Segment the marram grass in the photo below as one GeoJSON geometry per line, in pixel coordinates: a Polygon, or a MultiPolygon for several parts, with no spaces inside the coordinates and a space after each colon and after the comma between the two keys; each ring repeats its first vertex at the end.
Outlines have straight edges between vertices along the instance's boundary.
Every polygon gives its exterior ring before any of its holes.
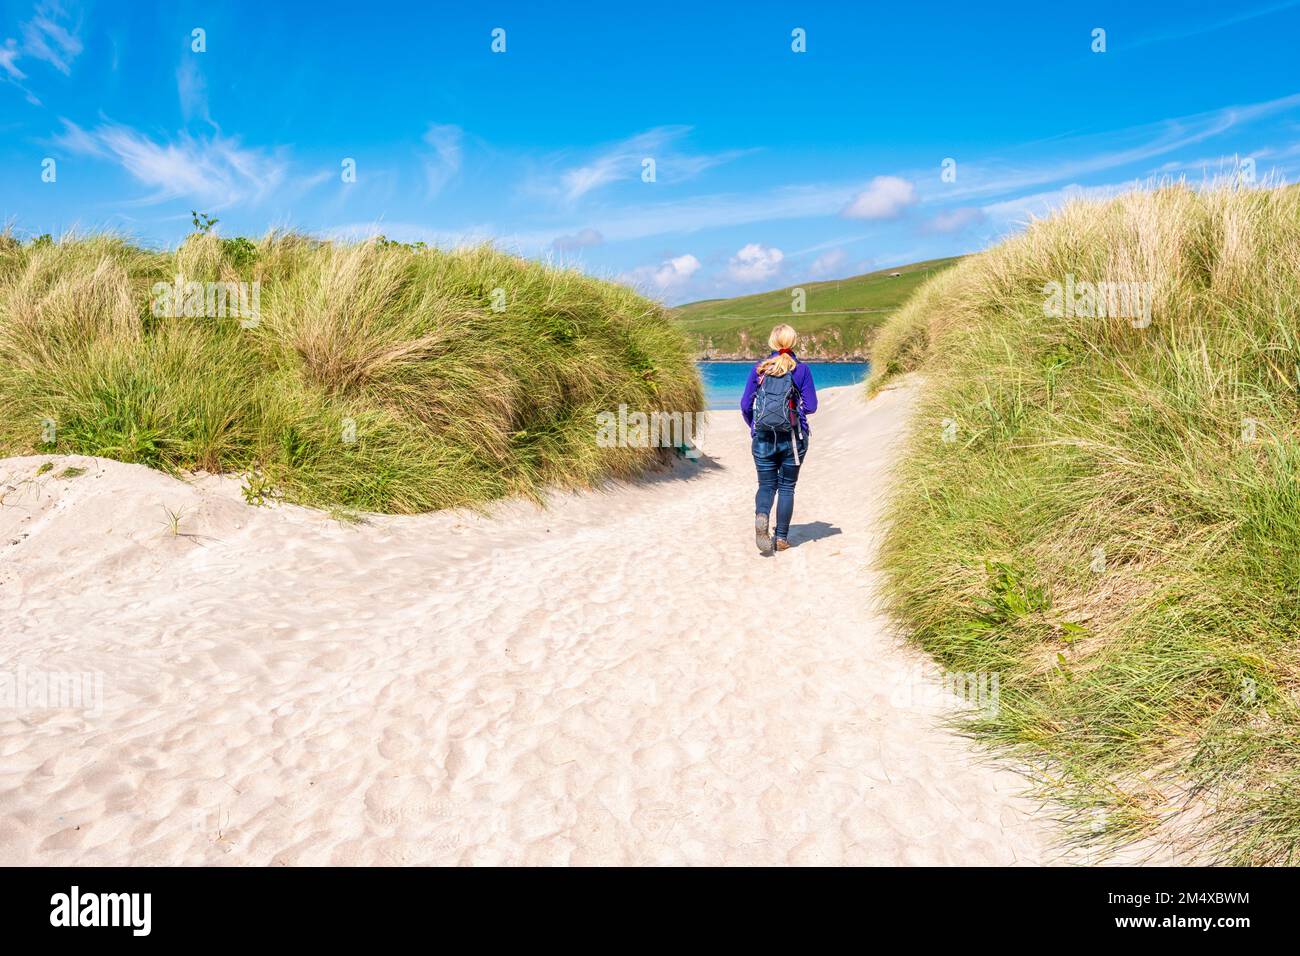
{"type": "Polygon", "coordinates": [[[1038,769],[1042,792],[1063,807],[1073,838],[1104,850],[1143,837],[1173,842],[1205,859],[1230,864],[1300,863],[1300,191],[1295,188],[1194,190],[1177,185],[1097,204],[1078,203],[933,279],[887,324],[876,341],[870,390],[903,372],[921,371],[922,395],[891,505],[883,557],[890,607],[915,640],[952,671],[1000,673],[1000,707],[967,725],[973,734],[1009,747],[1038,769]],[[1062,283],[1075,281],[1140,283],[1151,295],[1150,325],[1133,316],[1053,316],[1044,306],[1049,283],[1062,283]]]}
{"type": "Polygon", "coordinates": [[[597,447],[597,414],[625,404],[640,411],[700,411],[703,393],[688,341],[662,307],[620,286],[480,247],[447,252],[382,242],[342,246],[279,233],[255,242],[195,233],[175,252],[151,252],[110,236],[26,243],[0,235],[0,454],[65,453],[97,455],[174,471],[197,469],[253,475],[258,487],[291,501],[324,507],[405,514],[475,504],[508,495],[539,496],[546,486],[582,486],[609,477],[631,477],[671,457],[672,449],[597,447]],[[255,324],[228,310],[225,318],[155,316],[156,283],[175,284],[178,274],[184,282],[256,282],[259,298],[255,324]]]}

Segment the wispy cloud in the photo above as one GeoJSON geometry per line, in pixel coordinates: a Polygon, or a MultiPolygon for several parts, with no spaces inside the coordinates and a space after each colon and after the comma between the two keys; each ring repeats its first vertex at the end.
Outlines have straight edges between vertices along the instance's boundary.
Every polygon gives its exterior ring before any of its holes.
{"type": "MultiPolygon", "coordinates": [[[[609,243],[672,234],[688,234],[704,230],[757,223],[836,215],[854,195],[856,187],[852,185],[819,185],[779,187],[754,193],[709,194],[659,202],[600,207],[584,213],[584,218],[595,225],[609,243]]],[[[504,235],[502,239],[526,251],[548,245],[559,235],[572,232],[578,227],[571,222],[547,230],[517,231],[504,235]]]]}
{"type": "Polygon", "coordinates": [[[1109,184],[1086,186],[1075,183],[1057,189],[1035,193],[987,205],[981,209],[984,218],[996,226],[1007,228],[1018,227],[1035,218],[1043,217],[1072,200],[1105,200],[1140,187],[1144,184],[1139,179],[1109,184]]]}
{"type": "Polygon", "coordinates": [[[844,249],[837,247],[826,251],[817,257],[809,267],[809,272],[813,277],[822,278],[835,275],[846,267],[849,261],[849,256],[844,249]]]}
{"type": "Polygon", "coordinates": [[[1246,22],[1300,6],[1300,0],[1284,0],[1286,1],[1250,10],[1241,10],[1230,15],[1213,21],[1198,23],[1189,22],[1186,18],[1176,18],[1180,26],[1173,30],[1139,37],[1130,42],[1123,44],[1123,48],[1130,49],[1176,40],[1218,31],[1246,22]]]}
{"type": "Polygon", "coordinates": [[[1181,175],[1199,172],[1203,177],[1212,178],[1230,176],[1239,170],[1247,160],[1253,161],[1258,171],[1260,167],[1267,163],[1273,173],[1285,175],[1293,171],[1294,165],[1293,161],[1300,157],[1300,141],[1283,147],[1263,146],[1252,149],[1248,152],[1207,156],[1189,160],[1172,160],[1157,167],[1154,172],[1159,175],[1181,175]]]}
{"type": "Polygon", "coordinates": [[[187,122],[197,118],[217,128],[212,120],[208,104],[206,80],[193,55],[189,55],[182,59],[176,73],[178,98],[183,116],[187,122]]]}
{"type": "Polygon", "coordinates": [[[23,55],[48,63],[64,75],[70,75],[72,62],[83,51],[83,45],[77,33],[78,27],[63,24],[67,14],[61,3],[56,0],[46,0],[36,7],[32,18],[21,25],[23,55]]]}
{"type": "Polygon", "coordinates": [[[601,188],[618,181],[636,181],[642,177],[646,160],[653,160],[654,183],[673,184],[690,180],[711,168],[730,161],[750,151],[741,149],[712,154],[689,154],[676,145],[691,131],[687,126],[664,126],[649,130],[599,150],[584,161],[573,163],[568,153],[552,157],[525,182],[525,192],[555,198],[572,203],[601,188]]]}
{"type": "Polygon", "coordinates": [[[938,213],[926,222],[923,227],[924,231],[941,234],[953,234],[961,232],[983,221],[986,217],[984,211],[978,207],[958,207],[958,208],[938,213]]]}
{"type": "Polygon", "coordinates": [[[9,37],[0,51],[0,66],[12,80],[21,80],[26,78],[26,74],[17,66],[17,61],[22,54],[15,39],[9,37]]]}
{"type": "Polygon", "coordinates": [[[1067,182],[1109,171],[1150,161],[1200,144],[1260,118],[1300,107],[1300,93],[1248,105],[1234,106],[1106,133],[1057,141],[1051,156],[1025,164],[1012,165],[996,160],[960,165],[958,183],[927,191],[921,201],[959,201],[1004,195],[1056,182],[1067,182]]]}
{"type": "MultiPolygon", "coordinates": [[[[898,175],[876,177],[866,189],[853,182],[827,182],[786,185],[748,193],[703,194],[681,199],[605,206],[583,212],[584,224],[600,231],[608,243],[770,222],[835,216],[850,212],[881,216],[907,207],[910,199],[919,206],[933,204],[981,206],[985,213],[1009,210],[1022,200],[1037,210],[1042,197],[1057,195],[1076,184],[1048,190],[1037,189],[1057,183],[1074,184],[1087,177],[1142,165],[1151,160],[1172,155],[1269,116],[1300,107],[1300,93],[1257,103],[1230,107],[1100,134],[1054,140],[1050,153],[1029,146],[1028,151],[1042,153],[1036,158],[1012,163],[989,157],[959,164],[958,182],[939,185],[938,169],[904,171],[898,175]],[[914,194],[908,192],[907,184],[917,184],[914,194]]],[[[574,232],[578,225],[566,222],[549,231],[515,233],[505,237],[526,250],[547,246],[557,235],[574,232]]],[[[940,213],[930,221],[932,226],[949,229],[961,223],[940,213]]],[[[1149,170],[1134,171],[1138,185],[1149,170]]]]}
{"type": "Polygon", "coordinates": [[[82,53],[81,28],[68,20],[68,13],[57,0],[44,0],[32,10],[31,17],[18,25],[18,33],[22,40],[7,35],[0,49],[0,69],[4,70],[0,78],[24,91],[30,103],[41,104],[35,94],[20,82],[27,78],[27,72],[17,65],[19,60],[34,60],[47,63],[64,75],[72,75],[73,61],[82,53]]]}
{"type": "Polygon", "coordinates": [[[459,126],[447,124],[430,124],[422,140],[430,150],[422,157],[429,198],[436,197],[448,183],[459,173],[462,163],[462,153],[463,131],[459,126]]]}
{"type": "Polygon", "coordinates": [[[36,94],[21,82],[28,79],[28,73],[17,64],[23,59],[45,62],[65,75],[70,75],[72,62],[83,52],[83,45],[79,36],[80,27],[69,20],[63,5],[55,0],[42,0],[34,9],[31,17],[19,25],[18,29],[21,39],[7,36],[0,48],[0,78],[22,90],[29,102],[40,106],[40,101],[36,94]]]}
{"type": "Polygon", "coordinates": [[[552,242],[552,247],[556,250],[561,252],[574,251],[599,245],[605,241],[602,233],[595,229],[589,227],[572,234],[558,236],[552,242]]]}
{"type": "Polygon", "coordinates": [[[289,165],[282,157],[259,150],[240,147],[239,140],[215,134],[206,138],[196,138],[182,132],[173,142],[158,142],[129,127],[110,123],[86,130],[65,119],[63,133],[55,137],[55,143],[71,152],[113,162],[153,192],[135,202],[139,204],[152,204],[182,198],[203,203],[209,209],[220,209],[238,202],[256,203],[285,186],[289,165]]]}

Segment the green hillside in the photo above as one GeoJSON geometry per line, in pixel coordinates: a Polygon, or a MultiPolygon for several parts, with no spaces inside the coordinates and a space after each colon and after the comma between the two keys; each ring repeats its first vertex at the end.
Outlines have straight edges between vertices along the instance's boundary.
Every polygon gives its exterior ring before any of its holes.
{"type": "Polygon", "coordinates": [[[959,257],[926,261],[837,280],[801,283],[771,291],[733,298],[703,300],[678,307],[675,315],[693,339],[701,356],[716,358],[755,358],[767,353],[766,340],[772,326],[783,321],[792,324],[801,335],[800,352],[809,357],[836,358],[858,358],[866,355],[867,347],[876,330],[892,315],[922,282],[958,261],[959,257]],[[805,312],[792,313],[793,289],[805,289],[805,312]]]}

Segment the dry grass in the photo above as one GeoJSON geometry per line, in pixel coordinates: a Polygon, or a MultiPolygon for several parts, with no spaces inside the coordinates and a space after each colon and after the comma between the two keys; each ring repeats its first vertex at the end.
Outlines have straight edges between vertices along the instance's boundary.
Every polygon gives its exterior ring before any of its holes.
{"type": "Polygon", "coordinates": [[[277,233],[255,242],[196,233],[174,252],[150,252],[110,236],[21,244],[6,236],[0,243],[0,454],[55,452],[97,455],[169,469],[256,472],[276,495],[318,506],[405,513],[478,503],[512,493],[538,496],[546,486],[582,486],[612,476],[632,476],[671,457],[672,449],[596,447],[596,414],[625,404],[646,411],[697,411],[704,405],[688,342],[660,306],[622,287],[479,247],[448,252],[373,242],[345,247],[277,233]],[[176,318],[153,315],[154,283],[171,283],[178,274],[186,281],[260,283],[259,322],[241,323],[238,316],[176,318]],[[491,308],[494,289],[504,290],[505,311],[491,308]],[[47,444],[41,422],[53,421],[57,439],[47,444]]]}
{"type": "Polygon", "coordinates": [[[904,370],[923,369],[926,388],[895,498],[884,556],[892,608],[918,641],[954,670],[1001,672],[1000,713],[969,728],[1041,765],[1044,791],[1064,806],[1078,840],[1107,846],[1182,829],[1213,860],[1243,864],[1285,864],[1300,861],[1300,421],[1300,190],[1169,187],[1096,204],[1078,203],[931,281],[888,325],[877,340],[872,390],[904,370]],[[1150,327],[1138,328],[1130,317],[1055,316],[1044,309],[1046,283],[1064,281],[1068,272],[1078,280],[1149,283],[1154,298],[1150,327]],[[956,441],[941,440],[944,419],[957,422],[956,441]]]}

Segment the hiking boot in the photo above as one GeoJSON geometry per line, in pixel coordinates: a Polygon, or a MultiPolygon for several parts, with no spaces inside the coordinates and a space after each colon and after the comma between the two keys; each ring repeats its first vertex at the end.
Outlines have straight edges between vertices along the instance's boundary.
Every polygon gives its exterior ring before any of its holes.
{"type": "Polygon", "coordinates": [[[755,539],[758,549],[762,554],[767,555],[772,553],[773,544],[769,531],[769,515],[758,514],[755,518],[755,539]]]}
{"type": "Polygon", "coordinates": [[[776,552],[782,552],[790,549],[790,546],[787,540],[783,539],[776,539],[774,544],[776,552]]]}

